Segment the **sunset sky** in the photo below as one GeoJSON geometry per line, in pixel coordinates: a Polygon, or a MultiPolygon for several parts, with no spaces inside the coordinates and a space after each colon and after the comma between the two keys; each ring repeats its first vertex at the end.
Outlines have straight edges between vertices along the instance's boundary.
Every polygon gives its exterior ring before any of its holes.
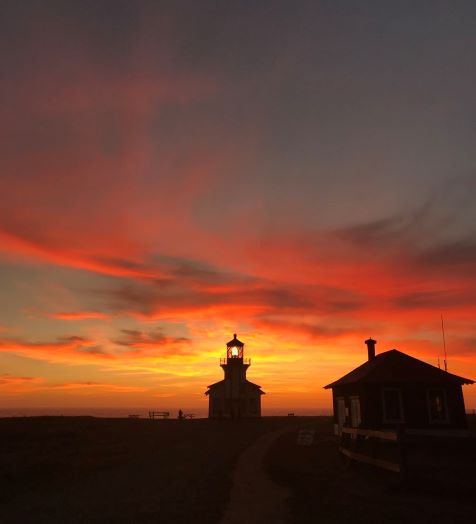
{"type": "MultiPolygon", "coordinates": [[[[165,406],[206,407],[205,387],[223,377],[218,361],[234,331],[245,344],[245,354],[253,360],[247,377],[264,388],[263,408],[325,408],[331,405],[331,394],[322,388],[366,360],[365,338],[377,338],[377,352],[395,348],[435,365],[443,352],[440,314],[444,314],[449,371],[476,380],[476,3],[472,1],[191,1],[8,1],[2,1],[0,21],[0,291],[0,407],[165,406]]],[[[464,386],[467,409],[476,408],[476,386],[464,386]]]]}

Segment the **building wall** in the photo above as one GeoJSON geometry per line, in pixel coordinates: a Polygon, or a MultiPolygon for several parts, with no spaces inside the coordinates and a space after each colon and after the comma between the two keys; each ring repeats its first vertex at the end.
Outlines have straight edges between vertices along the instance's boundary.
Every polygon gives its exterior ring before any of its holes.
{"type": "Polygon", "coordinates": [[[225,388],[214,391],[210,391],[209,396],[209,418],[234,418],[261,417],[261,395],[259,390],[255,390],[249,389],[243,393],[238,397],[231,397],[226,394],[225,388]]]}
{"type": "Polygon", "coordinates": [[[381,383],[369,385],[355,384],[333,388],[334,418],[334,424],[339,425],[338,412],[338,406],[339,400],[343,400],[346,412],[345,425],[351,425],[351,397],[360,397],[360,413],[361,421],[360,428],[393,428],[401,425],[408,428],[455,429],[465,429],[467,426],[463,395],[461,386],[447,383],[433,384],[408,383],[390,384],[381,383]],[[392,422],[385,419],[383,389],[396,389],[400,391],[403,416],[403,422],[392,422]],[[445,390],[445,404],[448,416],[447,421],[431,421],[429,413],[429,390],[445,390]]]}

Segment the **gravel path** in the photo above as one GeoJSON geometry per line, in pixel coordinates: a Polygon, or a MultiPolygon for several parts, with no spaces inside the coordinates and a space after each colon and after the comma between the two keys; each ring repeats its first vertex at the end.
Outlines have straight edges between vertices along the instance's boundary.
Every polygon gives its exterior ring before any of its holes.
{"type": "Polygon", "coordinates": [[[271,444],[282,434],[290,429],[286,428],[265,435],[261,437],[241,454],[239,458],[233,474],[233,485],[228,506],[220,524],[286,524],[288,511],[286,500],[289,495],[289,491],[273,482],[264,471],[263,460],[271,444]]]}

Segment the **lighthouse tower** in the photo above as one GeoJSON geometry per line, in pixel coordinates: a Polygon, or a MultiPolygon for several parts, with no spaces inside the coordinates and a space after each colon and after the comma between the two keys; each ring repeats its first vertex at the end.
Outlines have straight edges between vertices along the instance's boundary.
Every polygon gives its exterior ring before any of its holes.
{"type": "Polygon", "coordinates": [[[235,333],[232,339],[226,345],[226,357],[219,360],[224,373],[224,380],[220,381],[209,386],[205,394],[209,396],[209,418],[226,418],[257,417],[261,416],[261,395],[265,393],[261,391],[261,387],[251,382],[246,379],[246,373],[251,363],[250,358],[244,358],[244,343],[237,339],[237,335],[235,333]]]}

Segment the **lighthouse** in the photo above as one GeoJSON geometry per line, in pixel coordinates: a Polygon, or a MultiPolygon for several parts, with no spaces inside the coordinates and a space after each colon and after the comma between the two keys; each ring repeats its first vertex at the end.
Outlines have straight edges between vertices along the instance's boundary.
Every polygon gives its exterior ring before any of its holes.
{"type": "Polygon", "coordinates": [[[261,417],[261,395],[264,394],[260,386],[251,382],[246,379],[246,373],[251,363],[250,358],[244,358],[244,343],[239,340],[235,333],[232,339],[226,345],[226,357],[219,360],[224,373],[224,379],[209,386],[205,394],[209,397],[209,418],[226,418],[261,417]]]}

